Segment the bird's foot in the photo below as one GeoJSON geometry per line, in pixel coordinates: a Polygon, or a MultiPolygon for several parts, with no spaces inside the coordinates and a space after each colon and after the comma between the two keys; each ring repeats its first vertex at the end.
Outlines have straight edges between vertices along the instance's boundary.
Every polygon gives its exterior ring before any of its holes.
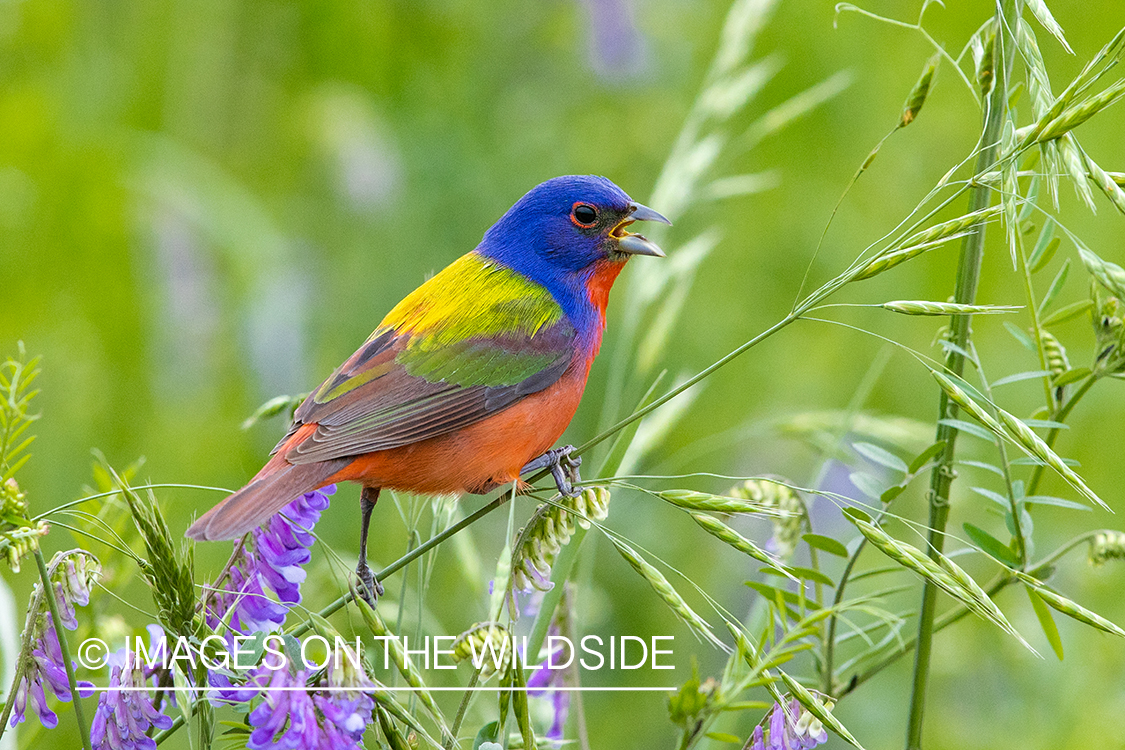
{"type": "Polygon", "coordinates": [[[374,609],[376,605],[378,598],[384,594],[384,590],[380,582],[376,581],[370,569],[365,562],[361,562],[357,567],[356,572],[360,585],[357,591],[358,595],[370,606],[374,609]]]}
{"type": "Polygon", "coordinates": [[[573,456],[569,455],[575,450],[574,446],[568,445],[558,448],[549,450],[541,456],[531,461],[523,467],[520,474],[525,474],[546,468],[550,470],[560,494],[567,497],[573,497],[579,494],[574,485],[579,484],[581,480],[579,470],[582,460],[580,456],[573,456]]]}

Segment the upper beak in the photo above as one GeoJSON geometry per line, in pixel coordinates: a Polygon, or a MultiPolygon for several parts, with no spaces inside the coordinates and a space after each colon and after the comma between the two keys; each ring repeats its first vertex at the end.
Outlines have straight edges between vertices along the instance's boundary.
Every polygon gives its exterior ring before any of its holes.
{"type": "MultiPolygon", "coordinates": [[[[625,232],[622,226],[622,233],[618,238],[618,249],[622,252],[633,255],[645,255],[657,257],[666,257],[665,253],[654,243],[641,235],[625,232]]],[[[634,221],[656,221],[669,225],[673,223],[661,214],[650,208],[641,204],[634,202],[629,205],[631,209],[628,219],[622,224],[626,226],[634,221]]]]}

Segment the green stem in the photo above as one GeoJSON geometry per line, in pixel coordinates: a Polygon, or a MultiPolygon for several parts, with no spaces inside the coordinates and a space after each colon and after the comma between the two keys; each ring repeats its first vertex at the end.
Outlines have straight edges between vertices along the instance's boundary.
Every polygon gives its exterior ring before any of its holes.
{"type": "MultiPolygon", "coordinates": [[[[975,174],[979,176],[991,170],[997,161],[998,147],[1007,110],[1007,80],[1015,45],[1006,42],[1005,31],[1014,27],[1015,0],[1005,0],[996,10],[996,45],[993,87],[989,97],[975,174]]],[[[927,581],[923,589],[906,744],[907,750],[921,750],[926,690],[929,675],[936,606],[937,588],[927,581]]],[[[954,475],[954,459],[957,430],[947,424],[938,424],[936,440],[945,442],[945,450],[931,474],[929,532],[929,555],[936,559],[942,552],[949,511],[949,494],[954,475]]],[[[976,298],[986,227],[979,223],[964,239],[959,261],[954,302],[962,304],[973,304],[976,298]]],[[[950,341],[957,346],[950,349],[946,359],[946,369],[959,377],[964,371],[964,357],[961,353],[969,341],[971,315],[952,316],[950,341]]],[[[969,212],[982,210],[990,204],[991,189],[985,184],[976,184],[970,191],[969,212]]],[[[943,391],[939,403],[940,419],[956,418],[957,408],[943,391]]]]}
{"type": "Polygon", "coordinates": [[[61,629],[58,604],[56,599],[54,586],[40,547],[36,546],[34,555],[39,572],[52,620],[51,624],[55,631],[59,645],[71,695],[76,719],[85,750],[92,750],[89,729],[85,719],[80,697],[76,678],[67,640],[64,633],[61,629]]]}
{"type": "Polygon", "coordinates": [[[472,674],[467,688],[460,704],[448,737],[444,744],[445,750],[452,750],[453,746],[457,743],[457,735],[466,715],[469,704],[474,693],[473,689],[477,684],[480,673],[480,669],[475,669],[472,674]]]}

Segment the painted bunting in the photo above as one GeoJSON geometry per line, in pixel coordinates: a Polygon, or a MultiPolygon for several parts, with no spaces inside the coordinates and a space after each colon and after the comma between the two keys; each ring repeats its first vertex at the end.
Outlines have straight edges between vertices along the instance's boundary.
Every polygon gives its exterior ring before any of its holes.
{"type": "Polygon", "coordinates": [[[577,462],[569,457],[570,447],[550,450],[574,416],[602,339],[609,289],[632,255],[664,256],[657,244],[627,229],[636,221],[670,222],[657,212],[634,201],[611,181],[597,176],[563,176],[543,182],[525,195],[487,231],[479,245],[430,279],[394,307],[364,344],[302,402],[288,431],[258,474],[244,487],[217,504],[190,527],[186,535],[197,540],[229,540],[242,536],[301,494],[342,480],[361,483],[361,538],[357,574],[370,601],[381,592],[366,563],[366,542],[371,513],[382,488],[425,494],[482,493],[545,467],[551,470],[560,491],[569,494],[577,462]]]}

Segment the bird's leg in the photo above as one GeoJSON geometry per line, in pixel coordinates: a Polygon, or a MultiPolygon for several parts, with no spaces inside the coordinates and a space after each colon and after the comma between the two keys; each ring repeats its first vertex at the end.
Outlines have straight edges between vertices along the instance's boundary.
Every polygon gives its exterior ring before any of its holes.
{"type": "Polygon", "coordinates": [[[383,595],[384,591],[382,585],[376,581],[367,563],[366,554],[366,547],[371,515],[379,496],[379,488],[364,487],[361,493],[361,530],[358,562],[356,572],[362,587],[360,594],[373,609],[379,596],[383,595]]]}
{"type": "Polygon", "coordinates": [[[571,457],[570,453],[575,450],[574,446],[568,445],[558,448],[549,450],[539,457],[526,464],[521,470],[521,475],[526,474],[546,468],[550,470],[560,494],[567,497],[573,497],[580,493],[574,489],[574,485],[580,483],[579,467],[582,461],[580,456],[571,457]]]}

